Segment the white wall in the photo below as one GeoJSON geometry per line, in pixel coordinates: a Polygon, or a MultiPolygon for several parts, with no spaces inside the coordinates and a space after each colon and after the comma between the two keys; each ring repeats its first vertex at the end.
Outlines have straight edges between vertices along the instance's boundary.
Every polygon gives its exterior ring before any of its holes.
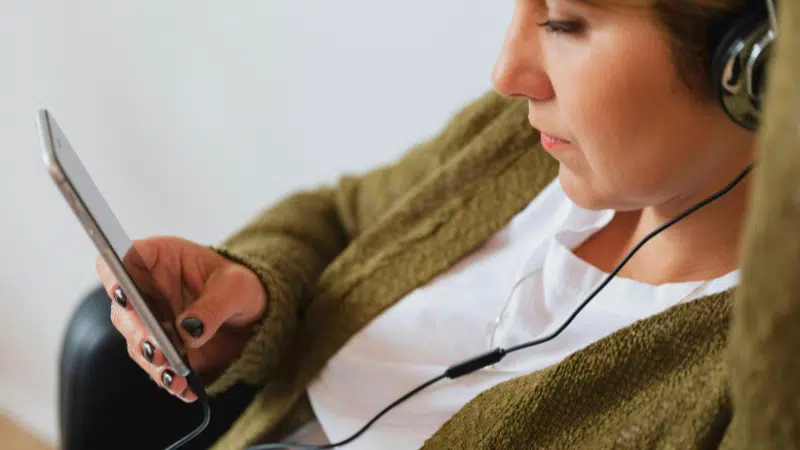
{"type": "Polygon", "coordinates": [[[50,181],[42,165],[34,119],[37,108],[50,108],[119,218],[133,237],[161,234],[176,234],[205,243],[215,243],[261,208],[293,190],[332,181],[341,172],[359,172],[394,158],[410,145],[434,133],[460,105],[490,88],[490,70],[501,44],[513,3],[478,0],[348,0],[234,1],[4,0],[0,6],[0,351],[0,408],[51,441],[56,442],[56,367],[61,336],[80,295],[95,283],[93,247],[50,181]]]}

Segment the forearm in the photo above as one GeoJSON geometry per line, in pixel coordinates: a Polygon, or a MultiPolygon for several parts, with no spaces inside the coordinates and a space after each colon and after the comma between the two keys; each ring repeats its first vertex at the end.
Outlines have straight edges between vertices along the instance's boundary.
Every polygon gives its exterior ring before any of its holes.
{"type": "Polygon", "coordinates": [[[362,176],[344,176],[334,186],[292,195],[263,213],[217,248],[223,255],[250,268],[259,276],[267,293],[267,310],[261,322],[255,325],[254,335],[239,358],[211,387],[212,393],[223,390],[239,380],[258,385],[279,365],[290,342],[294,337],[304,310],[313,296],[312,291],[321,273],[360,234],[374,224],[424,180],[455,155],[485,127],[513,103],[491,92],[482,96],[455,115],[441,133],[411,149],[396,163],[377,168],[362,176]]]}
{"type": "Polygon", "coordinates": [[[311,296],[310,292],[321,272],[348,244],[351,237],[345,230],[336,207],[331,189],[324,188],[319,190],[294,194],[260,214],[246,226],[215,248],[222,255],[253,270],[259,277],[267,295],[267,307],[262,319],[253,325],[253,334],[240,356],[208,389],[213,394],[223,391],[239,381],[259,385],[282,360],[283,351],[294,336],[300,316],[311,296]]]}

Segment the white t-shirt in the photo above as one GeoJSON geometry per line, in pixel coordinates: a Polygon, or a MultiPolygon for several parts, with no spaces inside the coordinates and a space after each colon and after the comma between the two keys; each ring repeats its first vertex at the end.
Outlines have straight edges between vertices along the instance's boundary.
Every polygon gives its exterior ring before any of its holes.
{"type": "MultiPolygon", "coordinates": [[[[580,208],[567,197],[556,179],[504,228],[473,253],[425,285],[413,291],[358,332],[337,352],[308,389],[310,401],[324,433],[311,431],[304,443],[336,442],[349,437],[385,407],[415,387],[443,373],[447,367],[499,346],[506,348],[535,339],[561,325],[572,312],[607,275],[574,255],[571,250],[609,223],[615,211],[591,211],[580,208]],[[489,346],[490,335],[515,283],[531,272],[535,273],[519,286],[508,304],[496,331],[493,347],[489,346]]],[[[507,355],[493,370],[485,369],[455,380],[443,379],[390,411],[346,448],[353,450],[415,450],[468,401],[494,385],[557,363],[572,353],[636,321],[658,313],[678,303],[703,282],[672,283],[656,286],[616,276],[558,337],[546,343],[507,355]]],[[[723,291],[738,283],[738,269],[714,280],[693,294],[691,299],[723,291]]]]}

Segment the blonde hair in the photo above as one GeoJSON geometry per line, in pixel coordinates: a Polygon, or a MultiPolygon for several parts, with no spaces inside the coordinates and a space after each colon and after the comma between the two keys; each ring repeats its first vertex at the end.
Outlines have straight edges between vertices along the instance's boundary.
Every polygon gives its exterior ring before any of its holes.
{"type": "Polygon", "coordinates": [[[703,99],[712,99],[713,95],[708,72],[712,52],[711,44],[720,38],[718,26],[721,20],[732,13],[760,0],[582,0],[588,3],[603,7],[650,8],[654,11],[665,33],[670,48],[680,81],[703,99]]]}

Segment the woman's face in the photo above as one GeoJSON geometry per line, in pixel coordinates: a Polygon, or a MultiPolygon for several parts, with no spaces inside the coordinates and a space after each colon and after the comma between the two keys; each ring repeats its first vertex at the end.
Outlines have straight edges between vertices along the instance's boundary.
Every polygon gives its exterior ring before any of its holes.
{"type": "Polygon", "coordinates": [[[575,0],[517,0],[513,19],[493,74],[494,87],[501,95],[528,98],[530,124],[543,133],[543,146],[552,147],[545,134],[567,141],[548,149],[560,163],[559,176],[563,188],[576,204],[588,209],[632,210],[710,195],[733,179],[753,158],[754,133],[736,126],[715,102],[702,100],[680,82],[666,38],[652,10],[597,7],[575,0]]]}

